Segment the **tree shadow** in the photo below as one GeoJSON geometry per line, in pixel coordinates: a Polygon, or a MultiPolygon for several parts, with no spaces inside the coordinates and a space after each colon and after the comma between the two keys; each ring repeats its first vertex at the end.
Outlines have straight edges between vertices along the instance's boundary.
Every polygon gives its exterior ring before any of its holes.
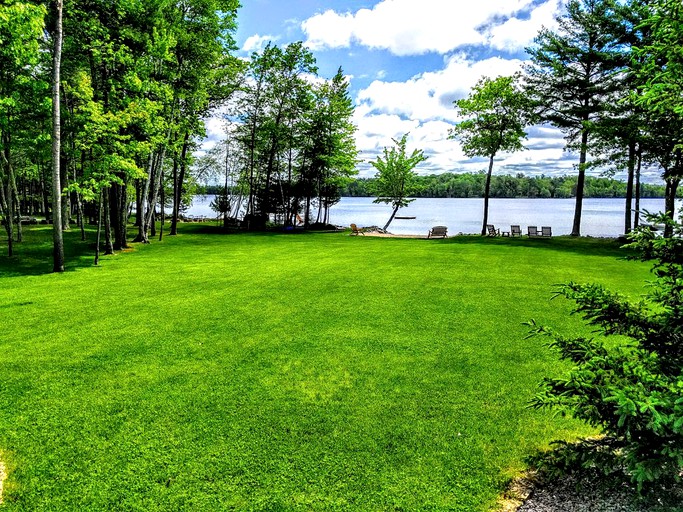
{"type": "MultiPolygon", "coordinates": [[[[51,273],[53,268],[53,252],[52,225],[32,225],[23,227],[23,242],[14,244],[14,256],[8,257],[7,253],[7,237],[3,230],[4,236],[0,236],[0,277],[7,277],[34,275],[43,275],[51,273]]],[[[69,272],[81,268],[93,266],[95,249],[95,232],[91,229],[86,230],[87,241],[82,241],[80,230],[75,227],[70,230],[64,232],[65,271],[69,272]]]]}
{"type": "Polygon", "coordinates": [[[506,237],[489,237],[477,235],[463,235],[446,239],[446,243],[467,245],[468,244],[517,247],[525,247],[543,250],[566,252],[571,252],[594,256],[607,256],[617,258],[624,258],[635,253],[629,249],[622,248],[626,242],[624,239],[608,238],[580,237],[562,236],[547,238],[529,238],[525,236],[512,238],[506,237]]]}

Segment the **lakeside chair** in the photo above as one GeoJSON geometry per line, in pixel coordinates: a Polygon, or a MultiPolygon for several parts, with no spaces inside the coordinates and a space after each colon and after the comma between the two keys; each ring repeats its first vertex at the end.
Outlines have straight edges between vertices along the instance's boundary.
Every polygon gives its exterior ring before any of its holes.
{"type": "Polygon", "coordinates": [[[552,235],[550,226],[542,226],[541,231],[541,236],[544,237],[551,237],[552,235]]]}
{"type": "Polygon", "coordinates": [[[511,233],[510,231],[511,237],[519,236],[520,238],[522,235],[522,233],[520,225],[511,225],[511,233]]]}
{"type": "Polygon", "coordinates": [[[487,230],[487,236],[499,236],[500,234],[500,230],[495,228],[495,226],[491,224],[487,224],[486,226],[487,230]]]}
{"type": "Polygon", "coordinates": [[[357,225],[353,223],[351,225],[350,223],[351,231],[351,235],[364,235],[364,233],[362,229],[357,227],[357,225]]]}
{"type": "Polygon", "coordinates": [[[428,236],[428,238],[435,238],[439,237],[444,238],[447,236],[447,227],[445,226],[435,226],[429,231],[428,236]]]}
{"type": "Polygon", "coordinates": [[[535,237],[540,236],[541,231],[538,231],[537,226],[528,226],[528,236],[531,237],[535,237]]]}

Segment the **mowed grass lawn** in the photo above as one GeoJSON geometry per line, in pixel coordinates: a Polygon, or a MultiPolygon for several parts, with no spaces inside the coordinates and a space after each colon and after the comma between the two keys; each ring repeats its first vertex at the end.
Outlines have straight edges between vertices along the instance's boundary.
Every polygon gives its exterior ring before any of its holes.
{"type": "Polygon", "coordinates": [[[570,334],[589,333],[564,300],[550,300],[554,284],[567,281],[598,282],[636,298],[643,292],[650,266],[622,259],[616,241],[556,238],[550,240],[459,238],[444,240],[383,239],[342,234],[217,234],[193,224],[176,236],[103,259],[99,267],[91,267],[92,249],[69,233],[68,272],[50,275],[50,227],[31,227],[14,263],[0,256],[0,457],[8,468],[2,510],[146,511],[215,510],[482,511],[491,509],[509,481],[524,468],[524,458],[556,439],[591,433],[583,424],[526,408],[542,377],[564,371],[542,339],[525,339],[529,318],[570,334]]]}

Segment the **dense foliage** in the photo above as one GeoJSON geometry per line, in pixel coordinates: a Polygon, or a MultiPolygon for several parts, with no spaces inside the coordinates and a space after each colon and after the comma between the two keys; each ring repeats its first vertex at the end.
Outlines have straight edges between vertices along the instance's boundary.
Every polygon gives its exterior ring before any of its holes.
{"type": "MultiPolygon", "coordinates": [[[[535,176],[526,176],[519,174],[515,176],[505,175],[492,175],[490,196],[497,198],[513,198],[517,197],[540,198],[570,198],[575,196],[576,177],[563,176],[559,177],[535,176]]],[[[416,188],[411,197],[457,198],[484,197],[486,174],[482,173],[445,173],[437,175],[415,176],[416,188]]],[[[585,181],[584,190],[585,197],[594,198],[625,198],[627,183],[619,180],[587,176],[585,181]]],[[[349,182],[342,191],[342,196],[369,197],[374,194],[374,178],[361,178],[349,182]]],[[[640,184],[640,196],[648,198],[657,197],[664,197],[665,190],[664,186],[648,184],[640,184]]]]}
{"type": "Polygon", "coordinates": [[[535,407],[550,407],[570,414],[602,430],[606,437],[589,443],[594,449],[580,451],[582,464],[597,464],[605,470],[624,464],[640,488],[646,482],[667,478],[680,478],[683,467],[683,225],[672,221],[668,216],[660,214],[647,219],[653,223],[668,223],[674,237],[661,237],[643,226],[632,233],[629,248],[635,249],[643,260],[653,260],[654,278],[643,301],[634,302],[599,285],[570,283],[559,287],[557,294],[576,302],[575,312],[596,328],[597,338],[565,337],[546,327],[537,327],[533,333],[548,335],[552,341],[550,345],[573,366],[566,376],[559,378],[546,378],[533,403],[535,407]]]}
{"type": "Polygon", "coordinates": [[[341,70],[329,81],[316,78],[315,58],[300,42],[279,47],[270,45],[247,61],[234,57],[238,0],[133,1],[67,0],[61,10],[62,2],[3,2],[0,6],[0,208],[11,256],[14,241],[21,241],[21,222],[38,217],[49,223],[54,219],[67,231],[75,219],[84,238],[87,223],[98,223],[97,252],[100,246],[100,230],[105,253],[127,247],[130,213],[135,210],[136,242],[148,242],[156,233],[156,212],[172,207],[170,234],[176,234],[179,216],[196,182],[218,176],[226,176],[221,206],[226,222],[230,216],[245,216],[247,226],[261,227],[272,214],[289,223],[302,211],[307,222],[314,202],[323,216],[339,197],[339,189],[355,171],[356,154],[348,83],[341,70]],[[194,155],[205,133],[204,121],[219,110],[226,114],[228,139],[198,163],[194,155]],[[50,102],[50,85],[62,101],[50,102]],[[56,147],[52,160],[48,149],[52,138],[56,147]],[[51,119],[51,102],[61,115],[51,119]],[[236,197],[228,193],[234,188],[240,189],[236,197]]]}

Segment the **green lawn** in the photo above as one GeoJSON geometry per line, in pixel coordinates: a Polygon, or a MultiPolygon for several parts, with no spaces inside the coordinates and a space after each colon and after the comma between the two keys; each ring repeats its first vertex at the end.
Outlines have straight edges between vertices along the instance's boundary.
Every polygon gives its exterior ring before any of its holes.
{"type": "Polygon", "coordinates": [[[459,238],[440,241],[351,237],[345,234],[217,234],[199,225],[189,225],[176,237],[103,258],[99,267],[92,267],[92,248],[69,233],[68,273],[50,275],[50,227],[32,226],[13,263],[0,256],[0,457],[9,468],[1,510],[177,511],[252,510],[466,511],[489,510],[511,477],[524,468],[524,457],[554,440],[589,433],[581,424],[525,408],[541,377],[563,371],[541,338],[524,339],[530,318],[569,333],[588,332],[561,299],[550,301],[553,284],[570,280],[598,282],[635,297],[642,293],[649,266],[622,259],[614,241],[556,238],[551,240],[459,238]]]}

